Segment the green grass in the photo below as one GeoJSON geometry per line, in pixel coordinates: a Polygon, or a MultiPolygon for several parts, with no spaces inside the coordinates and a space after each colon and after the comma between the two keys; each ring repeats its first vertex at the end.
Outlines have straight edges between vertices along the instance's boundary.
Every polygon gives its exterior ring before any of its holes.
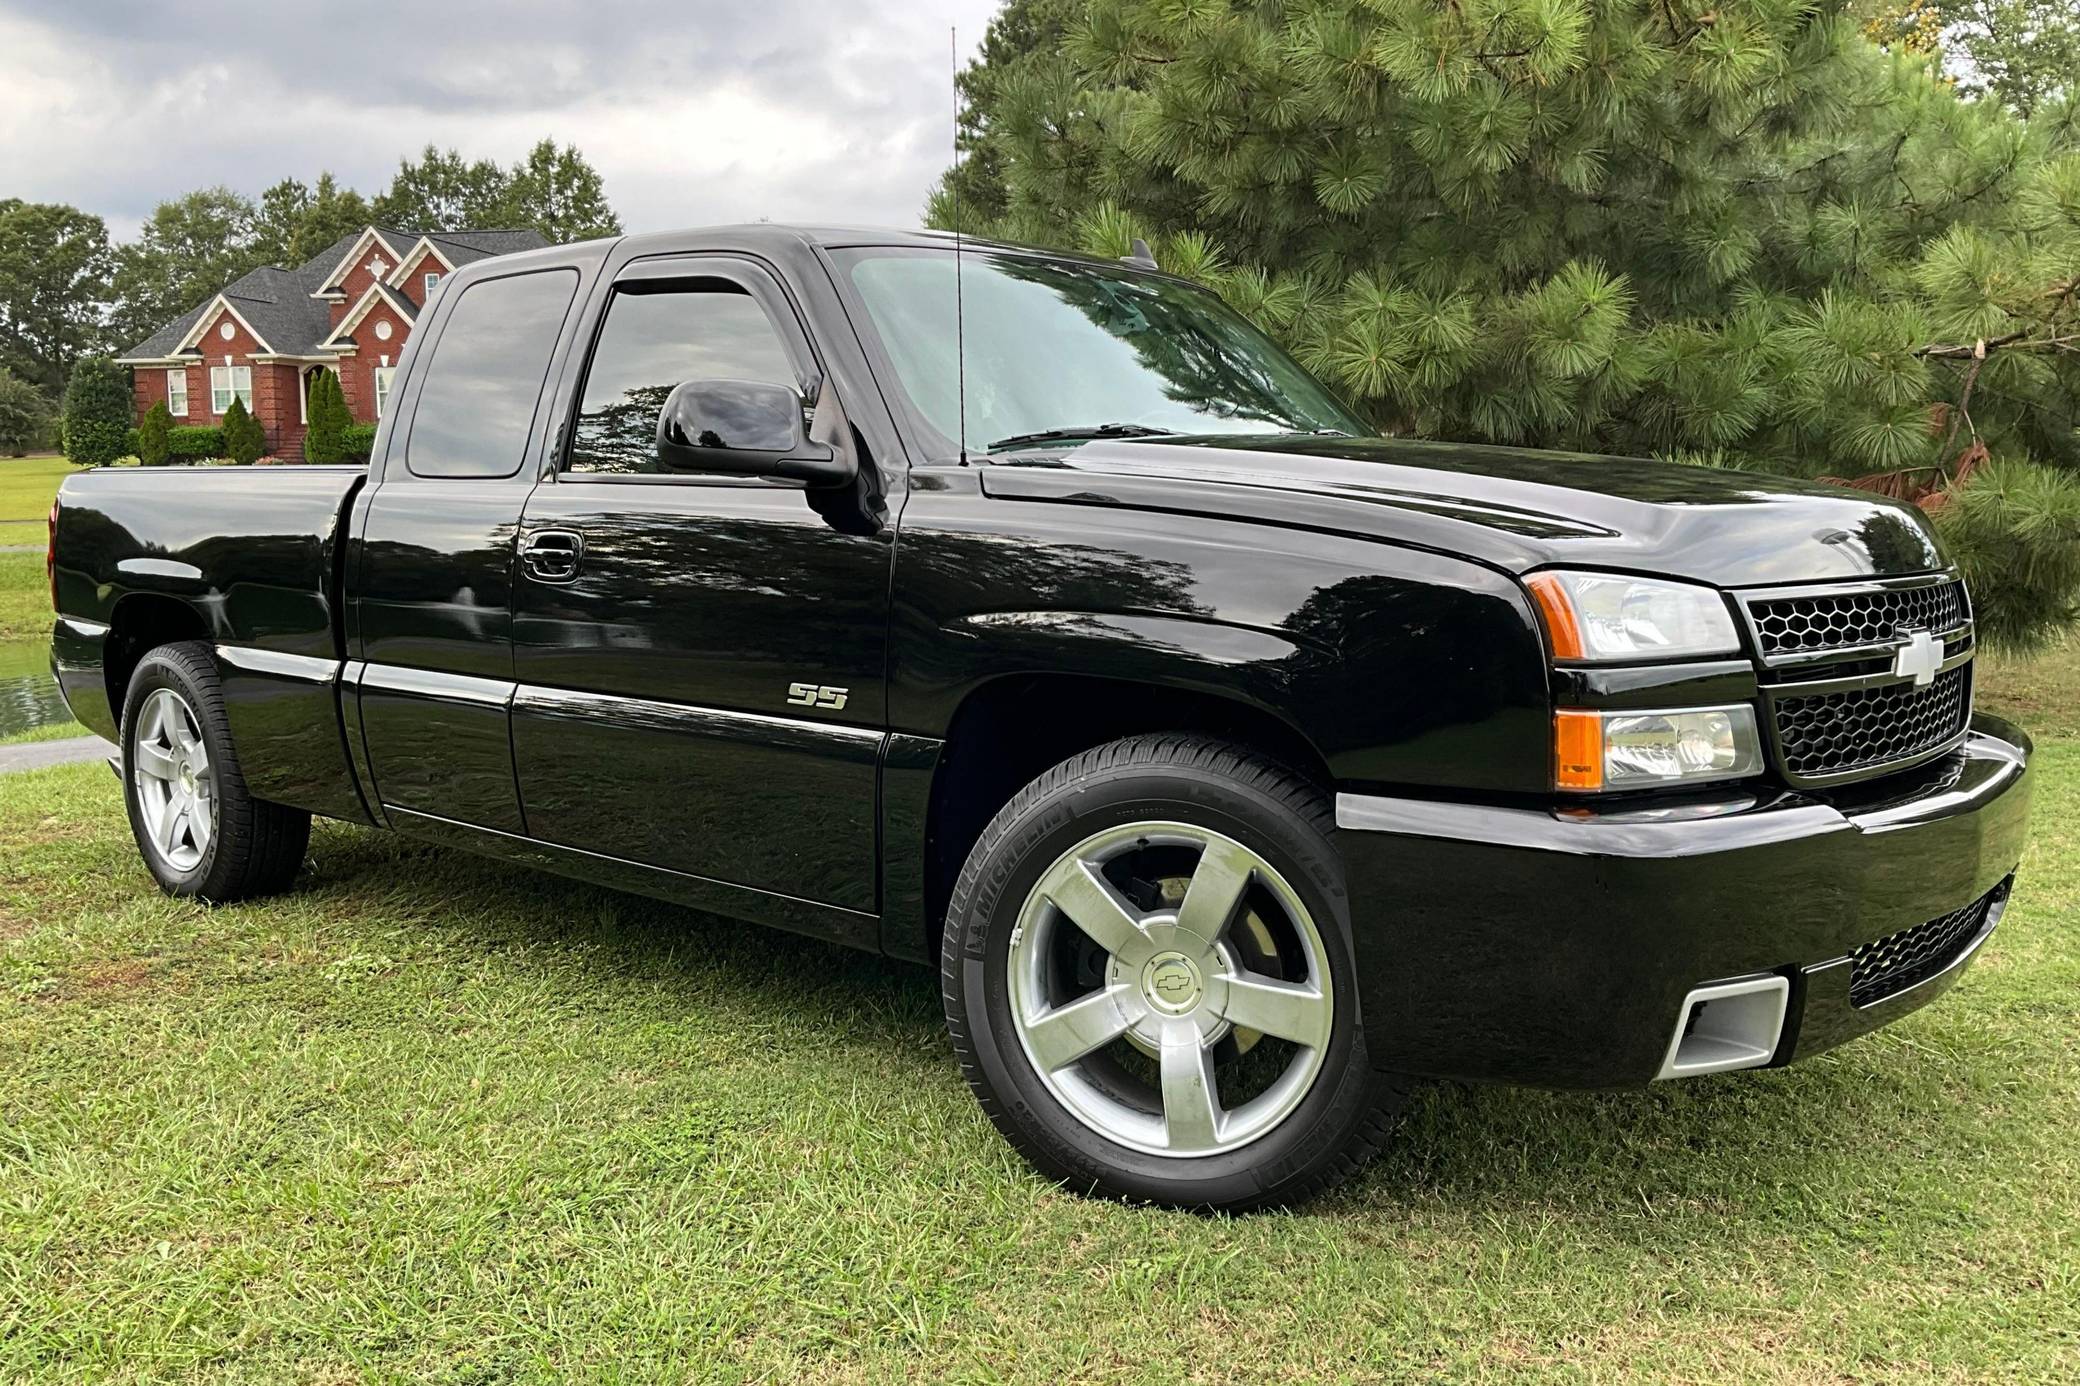
{"type": "Polygon", "coordinates": [[[0,642],[49,638],[53,616],[44,555],[40,552],[30,553],[0,552],[0,642]]]}
{"type": "Polygon", "coordinates": [[[60,456],[40,455],[18,459],[0,458],[0,546],[32,545],[40,549],[46,541],[46,523],[51,503],[63,478],[77,469],[60,456]]]}
{"type": "MultiPolygon", "coordinates": [[[[2041,736],[2035,827],[2023,884],[2000,936],[1952,996],[1898,1026],[1792,1069],[1611,1095],[1435,1087],[1361,1182],[1297,1213],[1220,1220],[1079,1200],[1034,1178],[997,1138],[958,1080],[926,972],[342,826],[320,827],[304,887],[277,902],[212,911],[169,902],[147,887],[105,767],[87,764],[0,779],[0,1379],[422,1380],[604,1379],[1096,1381],[2073,1380],[2080,1371],[2080,699],[2041,736]]],[[[2080,689],[2073,662],[1988,680],[1994,704],[2015,687],[2080,689]]]]}

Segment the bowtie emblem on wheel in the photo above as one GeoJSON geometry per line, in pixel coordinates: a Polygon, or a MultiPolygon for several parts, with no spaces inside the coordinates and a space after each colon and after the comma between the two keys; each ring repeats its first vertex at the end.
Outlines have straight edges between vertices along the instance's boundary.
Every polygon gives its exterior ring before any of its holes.
{"type": "Polygon", "coordinates": [[[1906,643],[1898,648],[1895,657],[1893,671],[1896,675],[1911,678],[1916,687],[1930,685],[1943,662],[1945,655],[1944,642],[1925,631],[1914,631],[1908,634],[1906,643]]]}

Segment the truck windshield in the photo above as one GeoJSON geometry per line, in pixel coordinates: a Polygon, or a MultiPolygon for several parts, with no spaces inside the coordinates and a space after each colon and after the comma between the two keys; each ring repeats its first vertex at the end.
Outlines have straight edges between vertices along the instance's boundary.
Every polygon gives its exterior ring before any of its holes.
{"type": "Polygon", "coordinates": [[[1206,291],[1175,280],[1070,261],[968,250],[960,256],[961,331],[957,333],[955,263],[951,250],[863,248],[833,252],[860,299],[894,367],[914,420],[940,436],[934,441],[951,454],[962,435],[960,338],[964,337],[966,402],[965,441],[969,453],[1013,450],[1095,437],[1336,432],[1357,435],[1373,432],[1268,338],[1206,291]]]}

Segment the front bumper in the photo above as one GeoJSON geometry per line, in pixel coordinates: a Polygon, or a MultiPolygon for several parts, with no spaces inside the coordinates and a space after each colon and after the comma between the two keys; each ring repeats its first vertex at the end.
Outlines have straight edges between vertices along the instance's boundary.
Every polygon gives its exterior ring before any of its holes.
{"type": "Polygon", "coordinates": [[[2028,814],[2030,741],[2017,727],[1981,714],[1962,748],[1939,763],[1845,791],[1735,795],[1646,810],[1530,809],[1356,795],[1337,797],[1338,842],[1346,863],[1362,1012],[1372,1062],[1384,1069],[1418,1075],[1566,1087],[1643,1084],[1662,1072],[1692,991],[1722,981],[1774,973],[1790,984],[1783,1028],[1769,1063],[1787,1064],[1879,1027],[1931,1001],[1955,981],[1990,933],[2021,852],[2028,814]],[[1990,901],[1977,934],[1961,940],[1933,974],[1862,1006],[1851,1001],[1852,954],[1867,945],[1983,902],[1990,901]]]}

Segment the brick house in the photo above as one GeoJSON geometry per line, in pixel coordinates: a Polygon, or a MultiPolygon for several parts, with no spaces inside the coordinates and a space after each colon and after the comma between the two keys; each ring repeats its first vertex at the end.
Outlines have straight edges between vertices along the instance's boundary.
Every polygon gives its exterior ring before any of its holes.
{"type": "Polygon", "coordinates": [[[370,227],[341,240],[294,271],[269,266],[252,271],[116,358],[132,369],[134,408],[139,422],[154,403],[166,402],[177,426],[217,424],[235,396],[263,425],[272,455],[299,456],[305,429],[307,386],[312,371],[337,371],[349,411],[358,422],[375,422],[383,413],[392,371],[421,309],[444,275],[474,261],[546,245],[537,232],[505,230],[415,234],[370,227]]]}

